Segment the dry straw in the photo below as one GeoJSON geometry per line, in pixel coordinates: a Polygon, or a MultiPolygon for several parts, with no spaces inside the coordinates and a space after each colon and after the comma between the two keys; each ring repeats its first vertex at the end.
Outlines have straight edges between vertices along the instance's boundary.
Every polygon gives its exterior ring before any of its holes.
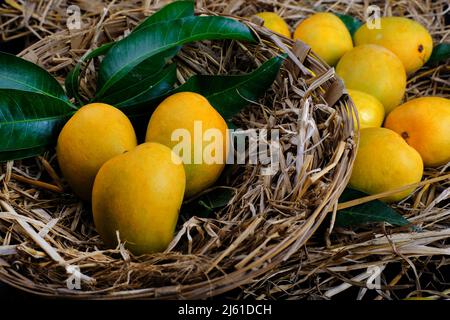
{"type": "MultiPolygon", "coordinates": [[[[255,102],[235,120],[240,126],[252,128],[279,128],[282,132],[283,153],[281,174],[269,178],[261,176],[259,166],[236,166],[229,184],[236,192],[228,207],[210,218],[182,217],[174,242],[166,253],[134,258],[121,245],[115,250],[105,250],[92,225],[89,207],[80,203],[69,191],[59,176],[53,151],[33,160],[10,162],[0,170],[1,193],[0,198],[0,280],[36,294],[112,299],[124,297],[173,298],[201,298],[224,293],[240,286],[239,297],[328,299],[348,292],[351,298],[390,299],[430,295],[430,300],[448,296],[444,282],[450,282],[443,271],[448,263],[450,224],[448,167],[427,170],[423,181],[412,196],[395,206],[416,228],[393,228],[386,225],[376,225],[349,230],[333,228],[338,196],[345,186],[355,153],[354,125],[347,113],[351,106],[332,70],[300,44],[295,45],[247,22],[261,37],[262,43],[256,46],[233,42],[205,42],[187,47],[177,58],[179,83],[196,73],[221,74],[249,71],[284,49],[291,55],[276,83],[261,101],[255,102]],[[68,290],[65,283],[71,266],[79,266],[83,275],[81,291],[68,290]],[[375,294],[366,290],[368,279],[374,270],[383,274],[380,278],[381,289],[375,294]],[[317,230],[327,216],[322,228],[317,230]]],[[[100,44],[123,35],[142,19],[168,1],[108,1],[108,11],[104,12],[101,1],[78,1],[79,5],[96,4],[99,10],[84,19],[86,29],[70,33],[63,22],[50,32],[59,31],[29,47],[21,55],[43,66],[62,81],[67,73],[81,55],[100,44]]],[[[294,27],[297,22],[316,11],[324,10],[351,14],[363,20],[368,1],[347,1],[231,0],[227,1],[197,1],[197,8],[207,13],[246,17],[263,10],[277,11],[294,27]]],[[[419,21],[429,29],[436,43],[448,41],[449,29],[444,20],[448,1],[419,1],[369,1],[380,6],[382,14],[408,16],[419,21]]],[[[409,80],[406,99],[427,95],[449,96],[449,65],[421,69],[409,80]]],[[[82,91],[87,96],[91,96],[95,87],[95,64],[89,64],[82,80],[82,91]]],[[[49,5],[49,12],[56,10],[55,1],[41,1],[49,5]]],[[[345,207],[370,200],[370,198],[339,205],[345,207]]],[[[61,9],[68,5],[60,1],[61,9]]]]}
{"type": "MultiPolygon", "coordinates": [[[[269,59],[283,52],[288,52],[289,56],[276,82],[261,101],[248,102],[252,105],[234,119],[241,128],[280,129],[282,149],[279,172],[272,176],[263,176],[259,165],[239,165],[232,167],[228,185],[235,191],[228,207],[207,218],[181,216],[175,240],[164,253],[134,257],[121,244],[114,250],[105,249],[93,226],[89,205],[83,205],[73,196],[59,176],[53,151],[33,160],[10,162],[3,166],[1,175],[0,216],[0,280],[36,294],[105,299],[124,298],[203,298],[224,293],[240,286],[247,286],[294,255],[314,233],[332,208],[347,182],[356,151],[354,123],[348,114],[354,109],[333,71],[301,45],[282,39],[253,23],[246,21],[262,41],[257,45],[232,41],[204,42],[186,46],[177,57],[179,84],[194,74],[236,74],[253,70],[269,59]],[[76,270],[77,266],[81,274],[81,290],[69,290],[67,283],[76,285],[76,270]]],[[[123,36],[147,15],[161,6],[160,2],[145,8],[136,4],[135,9],[112,10],[116,4],[110,4],[107,11],[90,27],[77,31],[64,30],[48,37],[27,48],[20,55],[41,65],[62,80],[81,55],[103,43],[123,36]]],[[[95,81],[95,65],[90,63],[82,77],[81,86],[84,96],[92,97],[95,81]]]]}

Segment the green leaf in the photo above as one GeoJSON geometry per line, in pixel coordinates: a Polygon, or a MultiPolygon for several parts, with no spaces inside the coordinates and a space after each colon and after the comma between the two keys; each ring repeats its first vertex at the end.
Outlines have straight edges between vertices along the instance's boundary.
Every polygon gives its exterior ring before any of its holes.
{"type": "Polygon", "coordinates": [[[141,29],[149,26],[155,23],[173,20],[191,16],[194,16],[195,10],[195,1],[175,1],[165,6],[146,19],[133,30],[133,32],[137,31],[141,29]]]}
{"type": "Polygon", "coordinates": [[[141,113],[147,111],[149,114],[155,104],[152,104],[152,100],[163,95],[167,92],[172,89],[177,79],[176,74],[176,64],[172,64],[155,74],[151,73],[145,78],[134,82],[134,85],[130,85],[126,90],[119,90],[115,93],[99,100],[99,101],[114,105],[128,115],[132,114],[141,113]]]}
{"type": "Polygon", "coordinates": [[[14,158],[17,158],[17,152],[21,150],[26,150],[33,149],[38,150],[38,148],[47,146],[54,141],[60,129],[73,112],[73,110],[69,104],[59,99],[36,93],[7,89],[0,89],[0,137],[0,151],[3,159],[9,160],[7,152],[14,158]]]}
{"type": "MultiPolygon", "coordinates": [[[[382,222],[386,222],[392,225],[399,226],[404,226],[410,224],[410,222],[384,202],[378,200],[374,200],[360,205],[338,211],[336,217],[335,225],[339,227],[344,227],[346,228],[371,223],[382,222]]],[[[340,203],[364,197],[367,194],[351,189],[346,189],[339,199],[340,203]]]]}
{"type": "Polygon", "coordinates": [[[20,150],[10,151],[0,152],[0,162],[8,161],[11,160],[20,160],[36,156],[41,154],[48,148],[46,147],[35,147],[37,148],[24,149],[20,150]]]}
{"type": "MultiPolygon", "coordinates": [[[[164,76],[161,72],[170,59],[176,55],[180,49],[180,47],[176,47],[165,51],[151,58],[144,61],[130,71],[126,76],[106,90],[96,94],[94,101],[110,101],[111,104],[118,103],[122,101],[131,99],[137,95],[137,94],[153,85],[157,84],[164,76]]],[[[101,82],[104,82],[99,80],[99,87],[101,82]]],[[[175,83],[175,80],[172,85],[175,83]]]]}
{"type": "Polygon", "coordinates": [[[436,66],[443,62],[444,62],[449,59],[450,59],[450,43],[441,43],[437,45],[436,45],[433,50],[431,55],[427,63],[428,66],[436,66]]]}
{"type": "Polygon", "coordinates": [[[84,103],[83,98],[79,94],[79,79],[81,71],[82,64],[92,59],[103,55],[110,50],[114,43],[107,43],[87,53],[81,57],[79,61],[74,68],[70,71],[65,80],[65,85],[67,92],[70,97],[74,97],[79,103],[84,103]]]}
{"type": "Polygon", "coordinates": [[[102,96],[107,90],[126,76],[131,70],[144,61],[162,52],[194,41],[205,40],[233,39],[238,40],[255,41],[252,31],[245,25],[229,18],[212,16],[205,17],[191,17],[158,23],[141,29],[125,38],[116,44],[108,53],[100,65],[99,78],[106,81],[100,90],[98,96],[102,96]]]}
{"type": "Polygon", "coordinates": [[[281,66],[287,55],[285,55],[272,58],[266,62],[253,72],[245,75],[226,76],[197,75],[192,77],[184,84],[173,91],[175,92],[195,92],[205,96],[218,112],[227,120],[231,118],[239,112],[252,101],[256,101],[265,93],[275,80],[279,72],[281,66]]]}
{"type": "Polygon", "coordinates": [[[349,15],[343,14],[336,14],[341,20],[345,25],[349,31],[352,36],[353,36],[356,31],[363,25],[363,22],[357,18],[354,17],[349,15]]]}
{"type": "MultiPolygon", "coordinates": [[[[165,66],[167,62],[177,54],[181,48],[179,45],[178,47],[172,48],[144,61],[137,66],[119,82],[109,88],[108,90],[99,92],[94,99],[99,100],[106,96],[119,90],[126,92],[128,86],[135,86],[136,81],[140,81],[144,78],[148,77],[149,74],[157,73],[165,66]]],[[[192,1],[176,1],[167,5],[146,19],[131,32],[134,33],[157,23],[169,21],[191,16],[194,16],[194,9],[195,3],[192,1]]],[[[100,75],[98,81],[98,88],[101,89],[107,80],[100,75]]],[[[128,99],[133,96],[128,95],[123,98],[128,99]]],[[[148,86],[148,84],[143,84],[144,88],[148,86]]]]}
{"type": "Polygon", "coordinates": [[[63,89],[54,77],[51,76],[48,72],[36,65],[28,61],[10,54],[2,52],[0,52],[0,89],[11,89],[37,93],[53,98],[62,100],[67,102],[68,100],[63,89]]]}
{"type": "Polygon", "coordinates": [[[235,194],[235,190],[230,188],[224,187],[216,187],[209,192],[200,196],[200,197],[187,204],[182,207],[182,213],[190,216],[207,217],[212,213],[217,210],[224,207],[228,204],[235,194]]]}

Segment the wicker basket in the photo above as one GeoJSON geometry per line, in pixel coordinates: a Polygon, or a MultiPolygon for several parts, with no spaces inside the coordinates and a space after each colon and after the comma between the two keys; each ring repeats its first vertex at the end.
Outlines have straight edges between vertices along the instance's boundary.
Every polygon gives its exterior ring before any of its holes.
{"type": "MultiPolygon", "coordinates": [[[[13,286],[39,295],[103,299],[136,298],[204,298],[222,294],[238,287],[243,288],[274,270],[302,247],[336,205],[338,197],[346,186],[356,151],[355,124],[352,117],[354,107],[332,69],[311,52],[306,45],[281,38],[252,22],[244,20],[262,40],[256,45],[231,41],[202,42],[185,47],[176,58],[180,83],[197,73],[214,74],[247,72],[277,54],[287,51],[288,57],[277,80],[262,100],[253,103],[233,120],[240,128],[280,129],[282,152],[278,174],[263,177],[260,165],[240,165],[231,167],[226,186],[234,191],[234,196],[226,207],[206,218],[195,217],[180,217],[175,238],[165,253],[135,257],[120,244],[115,250],[105,249],[93,226],[89,205],[80,203],[59,177],[54,151],[35,159],[2,164],[0,175],[2,186],[0,204],[4,212],[0,217],[0,280],[13,286]],[[68,289],[68,282],[81,280],[81,289],[68,289]],[[64,191],[52,186],[63,185],[64,191]]],[[[45,68],[62,81],[73,66],[85,52],[108,41],[122,36],[151,11],[135,10],[123,11],[99,22],[95,28],[75,32],[63,31],[47,37],[28,48],[21,55],[45,68]]],[[[81,86],[84,95],[92,96],[95,80],[95,62],[86,67],[81,86]]]]}

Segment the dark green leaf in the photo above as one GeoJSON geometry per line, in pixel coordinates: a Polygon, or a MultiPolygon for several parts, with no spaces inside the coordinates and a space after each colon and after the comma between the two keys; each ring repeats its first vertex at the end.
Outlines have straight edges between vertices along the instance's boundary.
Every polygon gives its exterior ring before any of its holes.
{"type": "MultiPolygon", "coordinates": [[[[73,110],[69,104],[59,99],[40,94],[16,90],[4,89],[0,89],[0,137],[0,153],[9,152],[16,157],[16,152],[20,150],[35,149],[49,145],[54,141],[61,127],[73,112],[73,110]]],[[[6,159],[5,153],[2,158],[6,159]]]]}
{"type": "Polygon", "coordinates": [[[197,75],[192,77],[184,84],[176,89],[175,92],[196,92],[206,97],[215,108],[225,119],[229,119],[235,115],[252,101],[256,101],[266,92],[278,75],[281,66],[287,55],[272,58],[266,62],[253,72],[245,75],[226,76],[197,75]]]}
{"type": "Polygon", "coordinates": [[[96,57],[106,54],[115,43],[107,43],[91,51],[86,53],[85,55],[80,58],[80,60],[72,70],[70,71],[65,80],[65,85],[67,92],[70,97],[74,97],[79,103],[83,103],[83,99],[79,94],[79,79],[81,71],[81,67],[83,63],[88,61],[96,57]]]}
{"type": "Polygon", "coordinates": [[[99,77],[106,81],[100,90],[98,96],[101,96],[111,87],[126,76],[131,70],[144,61],[162,52],[194,41],[205,40],[233,39],[237,40],[256,41],[251,31],[248,27],[241,23],[230,18],[211,16],[205,17],[191,17],[165,22],[158,23],[138,30],[116,44],[108,53],[100,65],[100,70],[99,77]]]}
{"type": "Polygon", "coordinates": [[[226,206],[234,196],[235,192],[234,190],[226,187],[217,187],[207,193],[202,195],[198,198],[187,204],[182,208],[182,213],[190,216],[207,217],[212,213],[217,210],[226,206]]]}
{"type": "Polygon", "coordinates": [[[48,72],[36,65],[28,61],[10,54],[2,52],[0,52],[0,89],[12,89],[37,93],[65,101],[68,101],[64,91],[60,84],[48,72]]]}
{"type": "Polygon", "coordinates": [[[349,31],[352,36],[353,36],[356,31],[363,25],[363,22],[357,18],[354,17],[349,15],[343,14],[336,14],[341,20],[345,25],[349,31]]]}
{"type": "Polygon", "coordinates": [[[427,65],[431,66],[435,66],[446,61],[446,60],[450,59],[450,43],[440,43],[434,47],[432,54],[430,58],[427,63],[427,65]]]}
{"type": "Polygon", "coordinates": [[[152,73],[146,78],[134,82],[134,86],[127,87],[127,90],[118,90],[116,93],[101,99],[99,101],[111,104],[122,110],[124,112],[129,115],[139,112],[141,113],[146,111],[150,114],[153,99],[159,97],[172,89],[176,81],[176,64],[172,64],[155,74],[152,73]]]}
{"type": "Polygon", "coordinates": [[[186,17],[193,16],[195,11],[195,1],[175,1],[162,8],[146,19],[136,27],[133,31],[134,32],[141,29],[149,26],[155,23],[172,20],[178,19],[186,17]]]}
{"type": "MultiPolygon", "coordinates": [[[[178,53],[182,46],[178,46],[163,52],[142,62],[131,71],[120,81],[105,91],[102,91],[97,94],[95,100],[101,99],[106,96],[119,90],[126,91],[129,85],[133,86],[136,82],[141,80],[149,75],[159,72],[166,64],[166,63],[178,53]]],[[[157,23],[174,20],[195,15],[194,14],[194,7],[195,3],[192,1],[176,1],[167,5],[146,19],[131,32],[133,33],[157,23]]],[[[100,90],[108,79],[104,79],[100,74],[98,81],[98,87],[100,90]]],[[[126,96],[125,99],[126,99],[132,96],[126,96]]]]}
{"type": "MultiPolygon", "coordinates": [[[[411,223],[387,204],[378,200],[376,200],[346,209],[340,210],[337,212],[335,224],[337,226],[346,228],[371,223],[382,222],[386,222],[392,225],[399,226],[404,226],[411,223]]],[[[344,202],[364,197],[367,194],[351,189],[346,189],[340,198],[339,202],[344,202]]]]}
{"type": "MultiPolygon", "coordinates": [[[[165,51],[151,58],[144,61],[134,68],[119,81],[110,87],[105,91],[99,92],[93,100],[96,101],[102,101],[116,105],[115,103],[131,99],[144,90],[146,90],[153,85],[156,85],[164,75],[161,72],[168,61],[178,53],[180,47],[176,47],[165,51]]],[[[169,89],[173,87],[174,81],[169,89]]]]}
{"type": "Polygon", "coordinates": [[[10,151],[0,152],[0,162],[12,160],[19,160],[28,158],[36,156],[42,154],[46,149],[46,147],[37,147],[35,148],[25,149],[13,151],[10,151]]]}

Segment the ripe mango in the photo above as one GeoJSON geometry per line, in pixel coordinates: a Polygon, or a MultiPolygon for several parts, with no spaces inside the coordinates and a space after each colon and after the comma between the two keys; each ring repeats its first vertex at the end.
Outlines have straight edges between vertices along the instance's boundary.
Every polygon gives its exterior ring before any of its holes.
{"type": "Polygon", "coordinates": [[[56,149],[58,162],[64,177],[74,192],[82,199],[86,201],[91,201],[91,196],[92,188],[96,174],[104,163],[115,156],[131,150],[135,148],[137,144],[136,134],[130,121],[125,114],[112,106],[101,103],[92,103],[79,109],[66,124],[63,128],[59,136],[56,149]]]}
{"type": "Polygon", "coordinates": [[[339,62],[336,68],[336,72],[343,80],[347,88],[357,90],[368,93],[378,99],[384,105],[386,115],[393,109],[401,103],[406,89],[406,73],[402,63],[397,56],[387,49],[381,46],[368,44],[356,47],[344,55],[339,62]]]}
{"type": "Polygon", "coordinates": [[[370,44],[374,44],[382,46],[388,49],[398,56],[402,62],[408,74],[413,72],[419,69],[427,62],[431,55],[433,48],[433,43],[432,38],[427,30],[422,25],[415,21],[407,18],[399,17],[384,17],[380,19],[381,21],[381,29],[369,29],[367,23],[358,29],[354,37],[355,45],[370,44]]]}
{"type": "Polygon", "coordinates": [[[411,100],[392,111],[387,118],[385,123],[385,127],[395,131],[403,137],[407,143],[420,153],[426,166],[434,167],[446,164],[450,161],[450,100],[439,97],[423,97],[411,100]]]}
{"type": "MultiPolygon", "coordinates": [[[[400,135],[393,131],[385,128],[368,128],[360,130],[360,141],[349,185],[352,188],[370,194],[377,194],[390,191],[401,187],[420,182],[423,174],[423,163],[419,153],[405,142],[400,135]]],[[[408,190],[393,194],[381,200],[388,202],[398,201],[408,196],[415,189],[413,188],[408,190]]]]}
{"type": "Polygon", "coordinates": [[[313,51],[315,53],[321,58],[326,61],[329,65],[334,66],[344,54],[353,48],[353,43],[351,35],[343,22],[334,14],[325,12],[317,13],[304,20],[299,24],[294,33],[294,38],[302,41],[309,45],[313,51]]]}
{"type": "Polygon", "coordinates": [[[152,115],[148,125],[146,137],[146,142],[157,142],[169,147],[182,157],[186,172],[186,197],[190,197],[208,188],[217,180],[224,168],[227,159],[228,139],[227,124],[220,114],[211,105],[207,99],[199,94],[190,92],[181,92],[172,95],[161,102],[152,115]]]}
{"type": "Polygon", "coordinates": [[[183,166],[178,158],[168,147],[155,143],[144,143],[133,150],[113,158],[103,165],[97,175],[94,185],[92,199],[92,206],[94,221],[97,231],[108,246],[113,247],[117,245],[117,230],[121,241],[126,242],[126,247],[136,255],[164,251],[172,240],[184,194],[185,186],[185,174],[183,166]]]}
{"type": "Polygon", "coordinates": [[[257,14],[254,15],[262,19],[264,22],[263,26],[272,31],[280,34],[286,37],[287,38],[291,39],[291,33],[289,27],[289,26],[283,18],[282,18],[277,14],[273,12],[261,12],[257,14]]]}
{"type": "Polygon", "coordinates": [[[371,95],[357,90],[348,89],[348,92],[354,103],[357,109],[360,126],[360,129],[371,127],[381,127],[384,120],[384,108],[380,101],[371,95]]]}

